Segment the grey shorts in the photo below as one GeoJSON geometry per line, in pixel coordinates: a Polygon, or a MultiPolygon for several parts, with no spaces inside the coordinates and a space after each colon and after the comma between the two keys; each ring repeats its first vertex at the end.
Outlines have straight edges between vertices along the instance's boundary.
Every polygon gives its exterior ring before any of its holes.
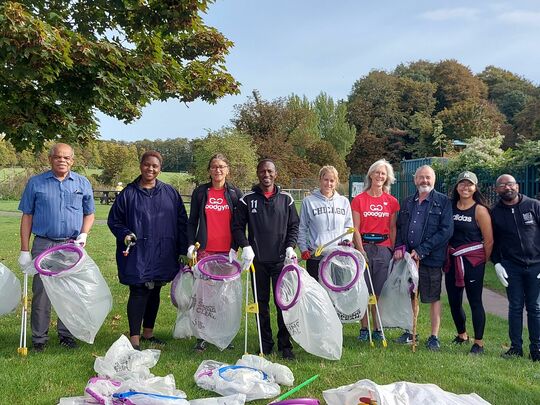
{"type": "Polygon", "coordinates": [[[431,267],[425,266],[420,263],[419,270],[419,283],[418,290],[420,295],[420,299],[422,303],[432,303],[440,300],[442,280],[442,267],[431,267]]]}
{"type": "MultiPolygon", "coordinates": [[[[384,284],[388,278],[389,270],[389,265],[392,255],[390,248],[374,244],[364,244],[364,248],[367,254],[369,261],[369,268],[376,296],[380,296],[384,284]]],[[[365,272],[365,280],[370,294],[372,294],[371,285],[369,281],[367,272],[365,272]]]]}

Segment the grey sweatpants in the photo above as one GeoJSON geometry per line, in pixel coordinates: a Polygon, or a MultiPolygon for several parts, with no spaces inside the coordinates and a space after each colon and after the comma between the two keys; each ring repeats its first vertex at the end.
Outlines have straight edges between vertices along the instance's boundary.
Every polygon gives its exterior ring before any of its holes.
{"type": "MultiPolygon", "coordinates": [[[[51,303],[45,289],[40,274],[33,275],[32,290],[33,294],[31,306],[31,317],[32,339],[32,344],[41,343],[46,343],[48,340],[48,334],[51,317],[51,303]]],[[[66,242],[56,242],[45,238],[35,237],[33,243],[31,252],[32,258],[36,258],[42,252],[52,247],[66,242]]],[[[68,337],[72,338],[73,336],[59,318],[57,324],[57,329],[59,337],[68,337]]]]}

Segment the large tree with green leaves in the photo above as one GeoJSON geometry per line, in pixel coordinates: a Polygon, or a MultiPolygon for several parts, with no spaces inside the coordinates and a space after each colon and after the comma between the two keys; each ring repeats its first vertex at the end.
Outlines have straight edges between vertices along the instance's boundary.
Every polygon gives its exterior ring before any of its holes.
{"type": "Polygon", "coordinates": [[[199,99],[212,103],[223,95],[237,93],[239,85],[225,69],[225,57],[232,43],[214,28],[205,25],[200,14],[206,12],[211,0],[146,0],[102,0],[84,1],[62,0],[52,1],[21,0],[1,2],[0,7],[0,129],[17,149],[40,149],[46,141],[60,137],[71,143],[83,143],[97,136],[96,110],[129,123],[141,115],[142,108],[154,100],[177,99],[183,103],[199,99]]]}

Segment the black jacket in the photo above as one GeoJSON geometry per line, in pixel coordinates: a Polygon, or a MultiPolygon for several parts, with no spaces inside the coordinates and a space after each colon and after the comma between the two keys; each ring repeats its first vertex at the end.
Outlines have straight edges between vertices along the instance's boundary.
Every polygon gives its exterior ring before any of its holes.
{"type": "Polygon", "coordinates": [[[492,263],[499,263],[503,260],[508,260],[526,266],[540,263],[540,201],[532,199],[519,193],[519,202],[514,205],[507,205],[500,201],[493,206],[491,213],[494,237],[494,246],[492,256],[492,263]]]}
{"type": "Polygon", "coordinates": [[[279,187],[275,187],[275,194],[268,199],[264,195],[260,187],[256,185],[240,199],[233,221],[233,236],[236,242],[240,247],[251,246],[254,251],[256,260],[260,262],[283,262],[285,257],[285,251],[287,247],[295,247],[298,235],[299,219],[293,197],[288,193],[281,191],[279,187]],[[248,228],[248,236],[246,239],[246,224],[248,228]]]}
{"type": "MultiPolygon", "coordinates": [[[[196,241],[200,243],[200,249],[203,250],[206,248],[207,238],[207,230],[205,208],[208,196],[208,191],[211,186],[211,182],[198,186],[193,192],[191,197],[190,212],[188,223],[188,245],[194,245],[196,241]]],[[[239,200],[243,195],[241,191],[237,188],[228,183],[225,183],[225,197],[231,211],[231,227],[232,225],[232,218],[234,218],[236,208],[239,200]]],[[[237,246],[233,239],[232,246],[230,246],[237,251],[237,246]]]]}
{"type": "MultiPolygon", "coordinates": [[[[430,204],[427,213],[427,218],[423,225],[422,242],[414,249],[419,255],[421,260],[421,264],[431,267],[442,267],[446,259],[448,242],[453,233],[453,214],[451,202],[445,195],[433,190],[430,195],[430,204]]],[[[397,223],[396,247],[406,245],[407,251],[411,252],[411,248],[407,242],[407,237],[409,230],[410,215],[414,207],[418,192],[402,201],[400,205],[401,208],[398,216],[397,223]]]]}

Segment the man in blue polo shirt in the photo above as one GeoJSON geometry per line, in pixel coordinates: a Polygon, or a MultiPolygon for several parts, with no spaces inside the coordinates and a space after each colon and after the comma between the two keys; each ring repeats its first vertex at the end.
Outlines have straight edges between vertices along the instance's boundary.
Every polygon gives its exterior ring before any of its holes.
{"type": "MultiPolygon", "coordinates": [[[[429,350],[436,351],[440,350],[440,343],[438,338],[441,316],[441,304],[440,300],[442,279],[442,268],[445,262],[448,242],[453,233],[452,205],[448,197],[434,190],[435,174],[430,166],[425,165],[418,168],[413,178],[418,192],[408,197],[400,203],[401,209],[398,216],[394,259],[399,260],[403,258],[403,251],[409,251],[413,259],[419,263],[419,284],[418,289],[422,303],[430,303],[431,335],[425,344],[429,350]]],[[[396,341],[399,343],[412,343],[412,334],[407,331],[396,341]]]]}
{"type": "MultiPolygon", "coordinates": [[[[49,156],[51,170],[30,178],[25,188],[18,208],[22,213],[20,230],[21,246],[19,265],[24,272],[34,275],[32,287],[33,294],[31,310],[32,341],[35,352],[40,352],[44,350],[48,340],[48,332],[51,315],[51,304],[39,275],[33,270],[32,259],[47,249],[71,239],[83,247],[86,243],[87,236],[94,221],[94,207],[93,194],[90,182],[85,177],[71,171],[74,160],[74,152],[71,146],[59,142],[50,149],[49,156]],[[30,253],[30,234],[34,234],[33,246],[30,253]]],[[[59,318],[57,326],[60,344],[68,348],[76,348],[77,344],[72,335],[59,318]]]]}

